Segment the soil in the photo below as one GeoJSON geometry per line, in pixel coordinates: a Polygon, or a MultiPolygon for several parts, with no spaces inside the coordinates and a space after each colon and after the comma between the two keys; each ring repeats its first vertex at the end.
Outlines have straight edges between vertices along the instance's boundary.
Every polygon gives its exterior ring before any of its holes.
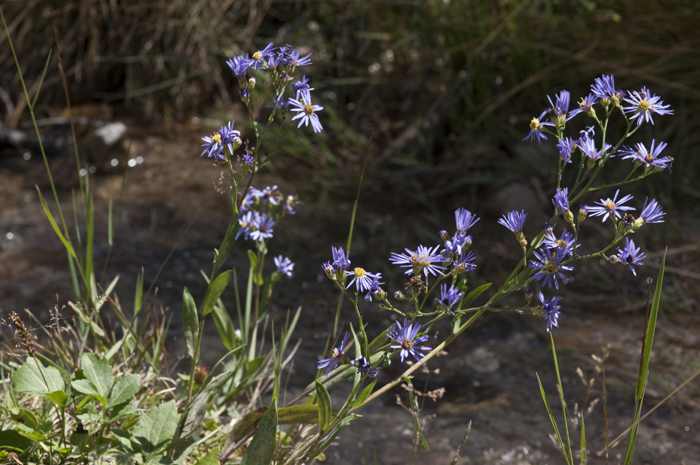
{"type": "MultiPolygon", "coordinates": [[[[669,245],[667,285],[655,340],[644,412],[661,403],[640,425],[634,464],[700,463],[700,381],[696,378],[666,401],[665,397],[700,369],[700,315],[696,312],[698,235],[695,225],[680,212],[671,215],[680,233],[649,236],[645,242],[648,259],[635,278],[626,267],[594,262],[576,269],[574,282],[565,288],[560,326],[554,330],[563,385],[570,410],[591,408],[585,423],[590,463],[620,463],[625,443],[600,456],[604,435],[601,381],[591,356],[609,345],[611,357],[606,361],[608,437],[611,441],[630,425],[647,295],[647,277],[655,279],[663,246],[669,245]],[[576,368],[596,381],[588,394],[576,368]]],[[[489,313],[428,366],[430,373],[419,373],[412,382],[418,390],[445,389],[442,400],[423,399],[421,404],[429,452],[420,445],[413,454],[413,417],[396,403],[397,394],[407,404],[406,391],[398,388],[362,412],[363,417],[346,427],[326,452],[327,464],[375,463],[388,464],[450,464],[470,423],[471,429],[457,464],[489,464],[564,463],[550,437],[553,430],[540,396],[536,375],[541,379],[559,426],[563,429],[548,334],[542,319],[510,312],[489,313]]],[[[124,144],[92,161],[89,179],[96,203],[96,263],[102,263],[108,254],[106,224],[108,199],[114,204],[115,237],[103,283],[120,276],[117,292],[122,302],[131,302],[137,274],[143,270],[149,302],[172,313],[170,356],[176,361],[182,353],[180,313],[182,289],[185,284],[198,301],[206,288],[200,270],[209,272],[214,252],[229,221],[230,207],[219,183],[221,169],[199,155],[199,138],[212,130],[194,125],[156,131],[130,126],[124,144]]],[[[280,284],[272,314],[279,318],[301,305],[303,314],[296,335],[302,342],[290,372],[289,397],[312,381],[332,326],[337,294],[319,266],[330,257],[331,246],[344,245],[352,209],[352,193],[340,192],[336,201],[333,190],[310,184],[310,166],[277,166],[275,171],[259,176],[256,186],[278,185],[282,193],[298,195],[304,204],[278,227],[269,253],[289,255],[296,264],[293,278],[280,284]]],[[[50,309],[64,307],[72,294],[66,255],[44,215],[35,185],[54,206],[43,162],[36,152],[4,152],[0,169],[0,316],[27,308],[44,319],[50,309]]],[[[450,229],[459,196],[443,200],[428,210],[405,199],[393,197],[391,184],[378,184],[363,192],[353,238],[352,261],[389,276],[387,288],[399,289],[403,277],[388,265],[388,253],[414,247],[439,229],[450,229]]],[[[489,192],[472,204],[483,218],[475,229],[474,247],[479,263],[478,283],[503,280],[509,265],[517,260],[518,246],[495,222],[507,203],[534,202],[541,197],[536,182],[508,186],[507,195],[489,192]]],[[[69,213],[78,178],[73,156],[59,153],[49,159],[62,207],[69,213]]],[[[368,304],[363,307],[367,323],[378,332],[391,324],[393,318],[368,304]]],[[[211,365],[226,352],[209,326],[205,361],[211,365]]],[[[400,373],[397,362],[379,374],[379,384],[387,382],[400,373]]],[[[243,249],[234,252],[229,263],[242,270],[247,262],[243,249]]],[[[340,385],[330,391],[334,400],[340,403],[350,387],[340,385]]],[[[569,424],[574,445],[580,432],[569,424]]],[[[350,308],[344,308],[343,318],[352,318],[350,308]]],[[[232,310],[233,296],[224,297],[232,310]]]]}

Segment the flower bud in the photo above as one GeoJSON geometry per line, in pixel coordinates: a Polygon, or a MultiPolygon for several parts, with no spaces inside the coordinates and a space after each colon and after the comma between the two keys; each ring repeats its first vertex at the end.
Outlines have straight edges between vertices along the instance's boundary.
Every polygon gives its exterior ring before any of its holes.
{"type": "Polygon", "coordinates": [[[450,237],[447,231],[446,230],[442,230],[440,231],[439,232],[439,236],[443,241],[447,241],[450,240],[450,237]]]}
{"type": "Polygon", "coordinates": [[[531,303],[533,296],[533,290],[531,289],[526,289],[524,294],[527,305],[528,305],[531,303]]]}
{"type": "Polygon", "coordinates": [[[256,80],[254,77],[250,77],[248,80],[248,88],[250,89],[254,89],[256,84],[256,80]]]}
{"type": "Polygon", "coordinates": [[[588,214],[588,208],[586,205],[582,205],[579,210],[578,214],[577,223],[580,225],[587,218],[588,214]]]}
{"type": "Polygon", "coordinates": [[[398,300],[403,300],[405,299],[405,295],[399,290],[396,290],[394,294],[394,298],[398,300]]]}

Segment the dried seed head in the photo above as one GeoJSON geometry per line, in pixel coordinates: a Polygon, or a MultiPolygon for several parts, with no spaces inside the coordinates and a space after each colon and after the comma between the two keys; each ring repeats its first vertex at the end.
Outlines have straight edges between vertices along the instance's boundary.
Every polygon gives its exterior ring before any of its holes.
{"type": "Polygon", "coordinates": [[[15,327],[16,331],[19,335],[21,341],[30,355],[34,357],[35,352],[32,339],[22,320],[20,318],[17,313],[13,311],[10,315],[10,319],[15,327]]]}

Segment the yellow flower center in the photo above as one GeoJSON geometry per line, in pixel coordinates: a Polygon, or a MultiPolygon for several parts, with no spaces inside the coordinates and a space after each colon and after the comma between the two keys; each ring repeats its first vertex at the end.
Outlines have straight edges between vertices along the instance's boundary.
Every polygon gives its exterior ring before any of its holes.
{"type": "Polygon", "coordinates": [[[611,212],[615,210],[616,209],[616,205],[612,200],[608,199],[605,203],[605,209],[609,212],[611,212]]]}
{"type": "Polygon", "coordinates": [[[567,247],[567,243],[564,241],[560,239],[556,242],[558,248],[565,248],[567,247]]]}
{"type": "Polygon", "coordinates": [[[256,51],[252,56],[252,58],[256,61],[260,60],[262,57],[262,52],[260,51],[256,51]]]}
{"type": "Polygon", "coordinates": [[[355,268],[354,269],[354,275],[359,278],[364,277],[366,274],[365,270],[363,268],[357,267],[355,268]]]}
{"type": "Polygon", "coordinates": [[[548,274],[553,274],[557,272],[558,268],[558,266],[555,262],[548,260],[544,265],[543,270],[548,274]]]}
{"type": "Polygon", "coordinates": [[[304,112],[308,115],[310,116],[314,114],[314,109],[313,105],[309,104],[304,104],[304,112]]]}
{"type": "Polygon", "coordinates": [[[530,123],[530,128],[531,130],[535,130],[539,129],[540,125],[540,121],[536,118],[533,117],[530,123]]]}
{"type": "Polygon", "coordinates": [[[401,344],[402,349],[409,350],[411,350],[412,349],[413,341],[406,339],[401,344]]]}
{"type": "Polygon", "coordinates": [[[646,100],[641,100],[638,105],[639,111],[642,112],[648,112],[650,108],[650,105],[648,101],[646,100]]]}

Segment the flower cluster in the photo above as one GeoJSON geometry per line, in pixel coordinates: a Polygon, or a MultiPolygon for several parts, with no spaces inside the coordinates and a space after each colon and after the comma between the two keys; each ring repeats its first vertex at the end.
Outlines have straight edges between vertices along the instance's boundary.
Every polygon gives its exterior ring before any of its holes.
{"type": "MultiPolygon", "coordinates": [[[[294,208],[298,202],[295,196],[284,197],[275,186],[269,186],[262,190],[251,188],[246,195],[242,203],[239,213],[239,229],[236,238],[242,237],[246,240],[250,239],[261,242],[273,237],[273,228],[284,214],[295,214],[294,208]]],[[[286,270],[283,274],[287,274],[286,270]]]]}
{"type": "MultiPolygon", "coordinates": [[[[579,235],[581,224],[588,217],[600,217],[603,223],[611,220],[614,236],[610,246],[599,252],[587,255],[605,258],[612,263],[624,263],[636,275],[634,266],[641,265],[645,255],[627,235],[635,232],[645,224],[662,222],[665,214],[655,199],[645,201],[640,217],[636,218],[631,214],[637,209],[629,204],[633,199],[632,194],[622,195],[618,188],[611,197],[600,198],[591,205],[580,205],[577,218],[571,211],[570,204],[592,190],[599,189],[594,182],[604,164],[612,157],[633,160],[630,173],[621,184],[641,179],[648,175],[671,167],[674,158],[660,155],[668,144],[653,140],[649,149],[642,143],[636,143],[633,147],[621,146],[622,142],[636,132],[642,123],[654,123],[652,115],[672,115],[673,111],[645,87],[638,91],[626,91],[616,88],[613,75],[604,75],[594,80],[590,94],[580,100],[577,108],[569,112],[570,96],[568,91],[562,91],[553,98],[548,97],[549,106],[539,117],[532,120],[529,133],[523,140],[541,143],[547,139],[546,132],[556,137],[560,160],[558,177],[559,183],[567,166],[575,165],[572,159],[577,152],[581,154],[581,167],[575,186],[558,188],[553,198],[554,212],[553,220],[560,216],[568,223],[558,238],[551,225],[547,224],[527,264],[532,270],[531,279],[546,287],[559,289],[559,284],[567,284],[570,279],[567,274],[574,269],[569,263],[578,259],[579,235]],[[605,142],[607,120],[616,109],[629,125],[622,139],[615,145],[605,142]],[[568,121],[580,114],[590,117],[595,124],[579,132],[578,137],[565,137],[564,132],[568,121]],[[617,249],[617,254],[606,256],[605,252],[625,238],[625,246],[617,249]],[[599,119],[596,108],[600,104],[606,118],[605,124],[599,119]],[[596,142],[596,127],[602,130],[604,140],[596,142]],[[633,178],[641,166],[642,173],[633,178]],[[549,121],[544,120],[549,115],[549,121]]],[[[538,296],[542,305],[535,308],[535,312],[545,317],[548,331],[557,326],[561,296],[548,299],[540,292],[538,296]]],[[[503,216],[498,222],[513,232],[525,251],[527,243],[522,230],[527,213],[514,211],[503,216]]]]}

